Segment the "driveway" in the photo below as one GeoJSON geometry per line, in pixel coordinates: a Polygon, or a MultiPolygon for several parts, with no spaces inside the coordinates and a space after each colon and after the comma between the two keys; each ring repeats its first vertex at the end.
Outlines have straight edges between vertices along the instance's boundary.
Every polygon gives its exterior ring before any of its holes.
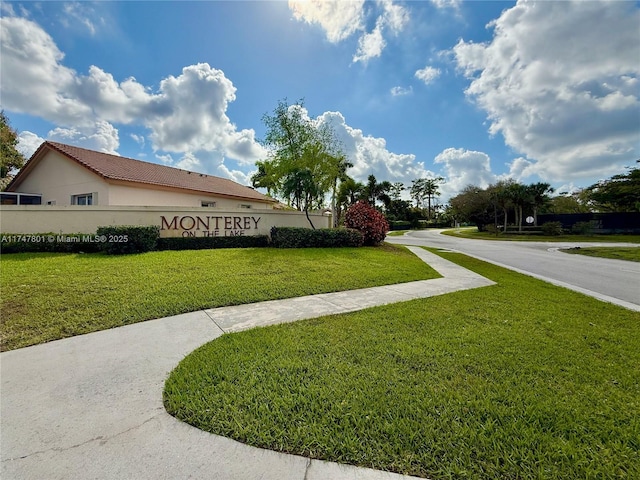
{"type": "MultiPolygon", "coordinates": [[[[614,246],[610,243],[584,242],[515,242],[465,239],[439,234],[443,230],[410,231],[403,236],[387,237],[386,242],[398,244],[428,246],[453,250],[545,280],[633,310],[640,311],[640,263],[634,262],[567,254],[557,249],[579,246],[614,246]]],[[[640,246],[633,243],[616,244],[616,246],[640,246]]]]}

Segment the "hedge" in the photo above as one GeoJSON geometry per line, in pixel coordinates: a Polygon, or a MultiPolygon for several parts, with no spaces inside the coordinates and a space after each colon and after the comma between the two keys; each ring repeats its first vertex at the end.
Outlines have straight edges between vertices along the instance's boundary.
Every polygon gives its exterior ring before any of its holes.
{"type": "Polygon", "coordinates": [[[259,235],[255,236],[241,236],[219,237],[181,237],[159,238],[157,244],[157,250],[191,250],[210,249],[233,248],[267,247],[269,243],[269,238],[265,235],[259,235]]]}
{"type": "Polygon", "coordinates": [[[97,228],[97,236],[104,240],[100,243],[101,250],[108,254],[123,254],[142,253],[155,250],[159,236],[159,227],[155,226],[106,226],[97,228]]]}
{"type": "Polygon", "coordinates": [[[271,232],[271,246],[278,248],[304,248],[359,247],[363,245],[363,236],[359,231],[352,229],[345,228],[329,229],[313,229],[290,227],[272,227],[271,232]]]}
{"type": "Polygon", "coordinates": [[[82,234],[64,234],[49,232],[47,233],[25,234],[0,234],[0,253],[6,254],[19,253],[35,253],[39,252],[62,253],[94,253],[100,251],[101,245],[96,235],[82,234]]]}

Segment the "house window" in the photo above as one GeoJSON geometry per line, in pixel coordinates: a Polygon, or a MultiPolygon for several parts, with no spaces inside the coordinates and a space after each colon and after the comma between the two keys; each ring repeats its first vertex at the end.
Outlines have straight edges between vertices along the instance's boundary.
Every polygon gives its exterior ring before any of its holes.
{"type": "Polygon", "coordinates": [[[2,192],[0,195],[0,203],[3,205],[41,205],[41,194],[28,194],[12,192],[2,192]]]}
{"type": "Polygon", "coordinates": [[[56,200],[49,200],[48,202],[47,200],[47,205],[56,205],[56,200]]]}
{"type": "Polygon", "coordinates": [[[202,207],[216,207],[216,202],[214,201],[202,201],[201,204],[202,207]]]}
{"type": "Polygon", "coordinates": [[[253,208],[252,207],[250,204],[240,204],[240,208],[249,209],[253,208]]]}
{"type": "Polygon", "coordinates": [[[72,205],[92,205],[93,203],[93,194],[89,193],[90,194],[73,195],[72,198],[72,205]]]}

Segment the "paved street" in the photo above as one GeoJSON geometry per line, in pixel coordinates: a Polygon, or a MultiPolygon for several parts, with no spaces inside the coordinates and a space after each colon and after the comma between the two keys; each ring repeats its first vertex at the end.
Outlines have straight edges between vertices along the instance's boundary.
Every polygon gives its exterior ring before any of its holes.
{"type": "MultiPolygon", "coordinates": [[[[536,242],[514,242],[465,239],[442,235],[436,230],[408,232],[405,236],[387,237],[386,241],[390,243],[427,246],[450,249],[536,276],[552,282],[635,310],[640,311],[640,263],[590,257],[582,255],[572,255],[560,252],[556,249],[578,246],[613,246],[606,243],[536,242]]],[[[621,246],[640,246],[637,244],[615,244],[621,246]]]]}

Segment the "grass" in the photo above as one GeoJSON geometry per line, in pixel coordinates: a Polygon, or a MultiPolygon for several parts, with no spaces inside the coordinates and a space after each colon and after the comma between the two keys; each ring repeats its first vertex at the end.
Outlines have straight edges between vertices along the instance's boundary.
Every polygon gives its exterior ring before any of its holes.
{"type": "Polygon", "coordinates": [[[387,236],[402,236],[407,232],[410,230],[394,230],[396,231],[391,231],[387,232],[387,236]]]}
{"type": "Polygon", "coordinates": [[[171,374],[165,385],[164,402],[169,413],[199,428],[260,447],[334,461],[438,479],[640,478],[640,314],[455,253],[440,254],[495,281],[498,285],[345,314],[225,335],[189,354],[171,374]]]}
{"type": "Polygon", "coordinates": [[[615,259],[640,262],[640,247],[576,247],[569,249],[561,249],[562,252],[573,254],[578,254],[596,257],[615,259]]]}
{"type": "Polygon", "coordinates": [[[463,238],[503,241],[527,241],[550,242],[601,242],[624,243],[640,243],[640,235],[632,234],[591,235],[567,235],[553,236],[537,234],[499,234],[497,237],[494,233],[486,232],[480,232],[474,227],[470,228],[463,228],[443,231],[442,234],[463,238]]]}
{"type": "Polygon", "coordinates": [[[111,256],[99,254],[21,254],[3,255],[0,267],[1,350],[8,350],[151,319],[214,307],[391,284],[437,277],[437,273],[403,247],[386,246],[373,248],[315,249],[238,249],[153,252],[139,255],[111,256]]]}

